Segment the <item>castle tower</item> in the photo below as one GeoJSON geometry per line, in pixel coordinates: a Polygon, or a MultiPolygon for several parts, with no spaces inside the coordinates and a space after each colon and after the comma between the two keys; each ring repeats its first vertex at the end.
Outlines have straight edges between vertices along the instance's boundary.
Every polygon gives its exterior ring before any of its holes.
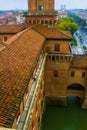
{"type": "Polygon", "coordinates": [[[25,22],[27,26],[39,23],[50,25],[55,25],[56,23],[56,17],[58,14],[54,9],[54,0],[28,0],[28,11],[25,15],[25,22]]]}
{"type": "Polygon", "coordinates": [[[41,11],[44,12],[49,12],[54,11],[54,0],[28,0],[28,12],[32,12],[30,13],[35,12],[41,11]]]}

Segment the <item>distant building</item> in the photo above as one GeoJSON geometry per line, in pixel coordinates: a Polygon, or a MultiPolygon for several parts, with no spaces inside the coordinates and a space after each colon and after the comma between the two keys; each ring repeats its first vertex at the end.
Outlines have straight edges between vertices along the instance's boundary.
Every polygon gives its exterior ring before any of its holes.
{"type": "Polygon", "coordinates": [[[66,5],[64,4],[65,5],[61,5],[60,10],[66,10],[66,5]]]}
{"type": "Polygon", "coordinates": [[[24,23],[25,17],[24,18],[24,13],[20,12],[21,11],[18,11],[14,12],[9,12],[5,13],[0,16],[0,24],[3,25],[3,24],[5,25],[8,24],[6,25],[10,24],[8,25],[13,24],[20,24],[24,23]]]}
{"type": "Polygon", "coordinates": [[[84,18],[86,21],[87,24],[87,10],[85,11],[84,12],[84,18]]]}
{"type": "Polygon", "coordinates": [[[68,15],[66,10],[58,10],[58,13],[59,17],[63,18],[61,17],[67,17],[68,15]]]}
{"type": "Polygon", "coordinates": [[[24,13],[21,13],[17,15],[16,18],[16,24],[20,24],[24,23],[25,18],[23,14],[24,13]]]}
{"type": "Polygon", "coordinates": [[[87,22],[87,10],[77,9],[72,11],[74,12],[74,13],[82,19],[86,20],[86,24],[87,22]]]}

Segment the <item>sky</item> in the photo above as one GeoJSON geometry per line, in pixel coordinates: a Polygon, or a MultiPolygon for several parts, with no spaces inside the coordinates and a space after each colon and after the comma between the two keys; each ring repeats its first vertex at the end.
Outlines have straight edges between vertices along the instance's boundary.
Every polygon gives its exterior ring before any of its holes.
{"type": "MultiPolygon", "coordinates": [[[[75,9],[75,8],[79,9],[83,8],[81,9],[87,9],[87,0],[55,0],[55,9],[60,9],[61,5],[66,5],[66,8],[69,9],[75,9]]],[[[0,4],[0,10],[5,10],[10,9],[8,10],[13,9],[27,9],[28,8],[27,1],[28,0],[0,0],[1,1],[0,4]]]]}

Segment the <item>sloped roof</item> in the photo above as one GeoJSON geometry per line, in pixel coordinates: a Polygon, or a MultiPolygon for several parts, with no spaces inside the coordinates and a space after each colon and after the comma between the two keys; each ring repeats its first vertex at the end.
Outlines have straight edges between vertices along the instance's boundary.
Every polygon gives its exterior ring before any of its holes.
{"type": "Polygon", "coordinates": [[[21,25],[0,25],[0,31],[1,35],[3,33],[17,33],[25,29],[25,25],[23,24],[19,24],[21,25]]]}
{"type": "Polygon", "coordinates": [[[0,51],[1,51],[6,48],[5,47],[4,45],[0,43],[0,51]]]}
{"type": "Polygon", "coordinates": [[[41,34],[42,34],[47,38],[52,38],[56,39],[54,38],[59,39],[72,39],[72,36],[70,32],[66,31],[57,30],[56,28],[52,28],[45,26],[47,25],[38,24],[33,27],[32,28],[41,34]]]}
{"type": "Polygon", "coordinates": [[[45,38],[33,30],[32,29],[28,29],[24,31],[13,41],[10,41],[8,45],[8,40],[6,44],[7,44],[6,48],[1,51],[0,52],[0,126],[8,127],[12,127],[12,124],[14,120],[16,114],[19,107],[20,102],[22,99],[24,93],[29,81],[31,75],[31,71],[33,70],[38,57],[39,57],[39,55],[45,40],[45,38]]]}

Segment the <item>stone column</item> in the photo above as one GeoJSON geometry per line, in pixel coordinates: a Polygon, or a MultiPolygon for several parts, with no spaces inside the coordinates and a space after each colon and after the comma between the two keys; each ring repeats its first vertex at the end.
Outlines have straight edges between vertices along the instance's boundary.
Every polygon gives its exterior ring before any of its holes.
{"type": "Polygon", "coordinates": [[[81,108],[83,109],[87,109],[87,93],[86,91],[86,95],[82,104],[81,108]]]}

